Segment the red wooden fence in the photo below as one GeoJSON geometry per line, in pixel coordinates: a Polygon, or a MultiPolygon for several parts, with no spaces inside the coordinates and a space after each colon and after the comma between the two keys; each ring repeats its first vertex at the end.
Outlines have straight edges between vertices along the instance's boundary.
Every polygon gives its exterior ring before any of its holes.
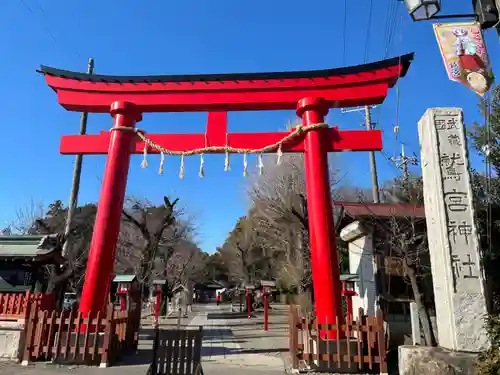
{"type": "Polygon", "coordinates": [[[34,307],[45,310],[52,311],[55,307],[56,300],[55,298],[55,294],[51,293],[32,293],[28,291],[25,293],[0,293],[0,320],[18,320],[27,318],[27,315],[30,307],[34,307]]]}
{"type": "Polygon", "coordinates": [[[384,322],[382,314],[379,310],[377,315],[372,317],[365,315],[363,309],[359,309],[357,320],[347,317],[344,324],[339,324],[338,319],[330,324],[318,324],[317,320],[310,316],[300,314],[298,307],[291,306],[289,318],[289,343],[292,366],[295,370],[315,369],[323,371],[327,370],[331,372],[342,373],[355,371],[363,373],[376,371],[382,374],[387,374],[387,363],[385,341],[384,322]],[[330,332],[336,332],[336,338],[321,338],[317,333],[324,330],[330,332]]]}
{"type": "Polygon", "coordinates": [[[113,305],[109,305],[106,313],[89,314],[85,317],[75,310],[58,312],[54,310],[50,311],[44,311],[40,309],[32,309],[26,324],[25,344],[22,356],[22,364],[26,365],[30,362],[42,360],[67,363],[74,363],[90,365],[98,365],[105,367],[114,362],[119,356],[137,348],[140,319],[140,308],[122,312],[114,311],[113,305]],[[99,329],[82,329],[82,326],[86,327],[93,326],[99,329]]]}

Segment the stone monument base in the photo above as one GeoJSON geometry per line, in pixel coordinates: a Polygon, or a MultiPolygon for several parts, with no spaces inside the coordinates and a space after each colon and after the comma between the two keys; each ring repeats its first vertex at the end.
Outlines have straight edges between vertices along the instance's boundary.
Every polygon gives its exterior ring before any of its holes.
{"type": "Polygon", "coordinates": [[[24,319],[19,321],[0,321],[0,361],[17,361],[20,359],[24,345],[24,328],[25,324],[24,319]]]}
{"type": "Polygon", "coordinates": [[[399,375],[418,375],[422,374],[429,375],[473,375],[474,363],[478,353],[455,352],[437,347],[413,346],[399,346],[399,375]]]}

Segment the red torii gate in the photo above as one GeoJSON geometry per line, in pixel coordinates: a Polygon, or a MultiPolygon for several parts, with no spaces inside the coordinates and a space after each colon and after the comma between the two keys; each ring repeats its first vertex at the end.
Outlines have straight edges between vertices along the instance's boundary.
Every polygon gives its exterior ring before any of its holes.
{"type": "MultiPolygon", "coordinates": [[[[388,89],[394,86],[399,78],[405,75],[414,54],[409,54],[391,59],[352,67],[325,70],[271,73],[189,75],[131,77],[84,74],[42,66],[40,72],[44,74],[48,85],[57,92],[59,104],[71,111],[112,114],[114,121],[113,131],[92,135],[63,135],[60,150],[62,154],[108,154],[88,261],[80,308],[83,314],[105,310],[114,260],[131,154],[143,153],[145,143],[132,131],[144,112],[209,112],[206,134],[147,134],[147,139],[171,151],[188,151],[212,146],[241,148],[257,150],[280,141],[290,133],[285,132],[263,133],[227,133],[227,111],[296,109],[297,116],[301,117],[304,134],[282,145],[282,152],[304,152],[309,216],[311,255],[316,312],[320,324],[334,321],[335,317],[342,318],[341,294],[329,182],[327,152],[382,150],[381,132],[377,130],[357,130],[341,131],[336,128],[321,128],[317,126],[307,130],[308,126],[322,124],[329,108],[379,104],[385,99],[388,89]]],[[[157,149],[149,147],[147,152],[160,153],[157,149]]]]}

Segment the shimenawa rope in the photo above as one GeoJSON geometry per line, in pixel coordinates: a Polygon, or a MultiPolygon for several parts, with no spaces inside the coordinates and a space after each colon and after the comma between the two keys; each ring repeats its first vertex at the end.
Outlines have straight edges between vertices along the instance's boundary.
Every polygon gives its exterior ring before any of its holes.
{"type": "Polygon", "coordinates": [[[226,156],[224,171],[230,171],[229,154],[231,153],[244,154],[244,169],[243,174],[246,178],[248,174],[247,169],[247,154],[258,154],[258,164],[259,174],[263,174],[263,165],[262,154],[271,152],[276,150],[277,154],[277,164],[281,164],[281,159],[283,154],[282,149],[283,144],[289,142],[293,139],[310,131],[322,128],[328,128],[328,124],[324,123],[318,123],[305,126],[298,124],[295,130],[287,135],[277,142],[259,149],[253,149],[237,148],[233,147],[228,144],[228,134],[226,134],[226,146],[208,146],[187,151],[175,151],[166,149],[147,138],[143,130],[127,127],[120,126],[109,129],[111,131],[119,131],[134,132],[145,143],[143,155],[144,155],[141,167],[145,169],[148,165],[147,160],[147,146],[160,152],[161,156],[159,174],[163,174],[164,160],[164,155],[168,155],[181,156],[181,164],[179,177],[184,179],[184,156],[200,155],[200,165],[199,176],[204,178],[204,163],[203,154],[208,153],[220,153],[224,152],[226,156]]]}

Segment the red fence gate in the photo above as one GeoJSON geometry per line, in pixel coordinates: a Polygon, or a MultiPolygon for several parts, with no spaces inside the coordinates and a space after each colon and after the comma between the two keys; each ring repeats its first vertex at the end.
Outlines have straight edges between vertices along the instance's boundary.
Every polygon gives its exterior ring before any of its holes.
{"type": "Polygon", "coordinates": [[[344,324],[338,324],[338,318],[333,322],[326,324],[318,324],[316,319],[308,315],[301,315],[298,306],[291,306],[289,316],[289,344],[293,370],[313,369],[320,371],[343,373],[352,373],[356,371],[364,373],[370,372],[383,374],[387,374],[387,364],[383,315],[379,310],[374,318],[365,315],[363,309],[359,309],[357,319],[347,318],[344,324]],[[319,331],[332,332],[331,339],[319,337],[319,331]]]}

